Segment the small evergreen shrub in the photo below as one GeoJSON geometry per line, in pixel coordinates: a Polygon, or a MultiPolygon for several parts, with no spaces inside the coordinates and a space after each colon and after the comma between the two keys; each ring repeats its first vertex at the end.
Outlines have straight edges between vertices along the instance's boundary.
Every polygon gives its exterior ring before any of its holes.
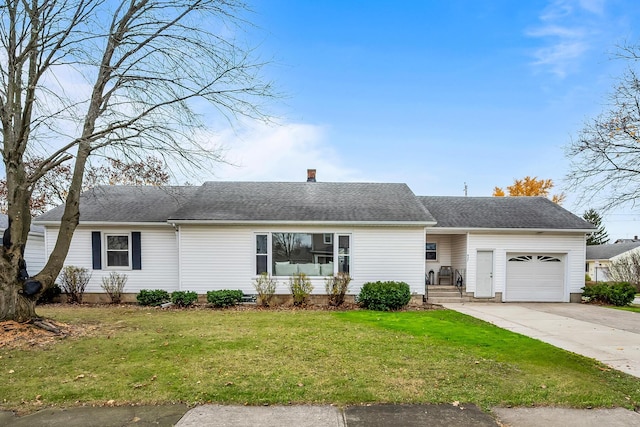
{"type": "Polygon", "coordinates": [[[103,277],[101,286],[104,291],[108,294],[113,304],[118,304],[121,302],[122,294],[128,278],[126,274],[120,274],[116,272],[111,272],[109,277],[103,277]]]}
{"type": "Polygon", "coordinates": [[[608,303],[609,284],[605,283],[599,283],[597,284],[583,287],[583,297],[587,298],[589,302],[593,302],[608,303]]]}
{"type": "Polygon", "coordinates": [[[363,307],[370,310],[384,311],[397,310],[402,308],[408,304],[411,298],[410,289],[408,284],[404,282],[387,281],[383,282],[368,282],[364,284],[357,298],[358,303],[363,307]]]}
{"type": "Polygon", "coordinates": [[[197,301],[198,297],[197,293],[193,291],[175,291],[171,293],[171,302],[176,305],[180,307],[185,307],[189,306],[193,304],[197,301]]]}
{"type": "Polygon", "coordinates": [[[263,306],[270,306],[276,290],[277,285],[277,281],[270,276],[265,271],[254,281],[253,285],[258,295],[258,303],[263,306]]]}
{"type": "Polygon", "coordinates": [[[585,275],[585,282],[591,282],[592,280],[591,276],[587,273],[585,275]]]}
{"type": "Polygon", "coordinates": [[[616,306],[625,306],[630,304],[634,300],[636,292],[636,287],[627,282],[620,282],[616,283],[610,284],[609,289],[609,303],[610,303],[616,306]]]}
{"type": "Polygon", "coordinates": [[[54,284],[53,286],[46,289],[40,296],[36,304],[44,304],[53,303],[54,299],[61,295],[62,291],[58,284],[54,284]]]}
{"type": "Polygon", "coordinates": [[[329,305],[337,307],[343,304],[345,299],[345,296],[348,291],[349,284],[352,280],[349,274],[344,272],[340,272],[333,276],[328,276],[325,280],[325,287],[329,302],[329,305]]]}
{"type": "Polygon", "coordinates": [[[242,290],[217,290],[213,291],[207,291],[207,301],[215,307],[220,308],[228,307],[236,305],[242,302],[243,294],[242,290]]]}
{"type": "Polygon", "coordinates": [[[87,268],[72,266],[65,266],[63,269],[59,277],[61,290],[67,295],[67,302],[81,304],[84,292],[87,285],[91,278],[91,274],[87,268]]]}
{"type": "Polygon", "coordinates": [[[170,296],[168,292],[164,290],[157,289],[155,290],[142,290],[135,296],[139,304],[145,306],[158,306],[162,304],[170,301],[170,296]]]}
{"type": "Polygon", "coordinates": [[[293,302],[295,306],[303,306],[307,304],[309,296],[313,289],[311,282],[308,278],[306,274],[302,273],[294,274],[289,280],[289,287],[293,297],[293,302]]]}
{"type": "Polygon", "coordinates": [[[618,306],[625,306],[630,304],[634,300],[636,292],[636,287],[627,282],[616,282],[614,283],[601,283],[583,288],[583,296],[590,302],[596,302],[618,306]]]}

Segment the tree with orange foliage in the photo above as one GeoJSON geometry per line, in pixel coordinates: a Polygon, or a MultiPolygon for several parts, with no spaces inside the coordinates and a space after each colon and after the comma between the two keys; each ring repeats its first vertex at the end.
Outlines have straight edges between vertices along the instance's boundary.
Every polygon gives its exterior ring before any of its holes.
{"type": "MultiPolygon", "coordinates": [[[[561,193],[550,196],[549,192],[554,186],[552,179],[539,179],[536,177],[527,176],[522,179],[514,179],[514,184],[506,187],[509,196],[536,196],[549,197],[554,203],[561,204],[565,198],[565,194],[561,193]]],[[[505,191],[499,187],[495,187],[494,189],[493,196],[500,197],[505,197],[505,191]]]]}

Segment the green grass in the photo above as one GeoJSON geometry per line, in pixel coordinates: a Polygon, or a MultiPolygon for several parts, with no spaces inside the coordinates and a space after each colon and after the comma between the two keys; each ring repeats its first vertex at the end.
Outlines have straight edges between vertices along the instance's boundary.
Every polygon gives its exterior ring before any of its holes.
{"type": "Polygon", "coordinates": [[[614,308],[620,310],[634,312],[639,312],[640,314],[640,305],[631,305],[629,306],[625,306],[619,307],[613,306],[610,308],[614,308]]]}
{"type": "Polygon", "coordinates": [[[0,406],[5,409],[28,411],[38,409],[39,401],[46,405],[103,404],[112,399],[116,404],[182,402],[191,404],[208,402],[244,404],[333,403],[338,405],[370,402],[411,403],[471,402],[486,408],[495,405],[554,405],[578,407],[640,406],[640,380],[617,371],[607,370],[596,362],[496,327],[450,310],[388,313],[361,311],[339,312],[307,311],[226,311],[200,310],[170,311],[134,308],[77,308],[61,306],[40,308],[40,314],[62,322],[85,325],[95,329],[91,336],[63,340],[45,349],[12,350],[0,349],[0,406]]]}

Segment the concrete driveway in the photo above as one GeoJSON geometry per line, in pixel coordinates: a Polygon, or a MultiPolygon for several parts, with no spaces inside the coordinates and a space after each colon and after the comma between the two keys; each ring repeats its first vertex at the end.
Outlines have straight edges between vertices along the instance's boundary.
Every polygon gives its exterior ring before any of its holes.
{"type": "Polygon", "coordinates": [[[590,305],[571,303],[478,303],[474,302],[461,304],[444,304],[445,307],[483,320],[505,329],[546,342],[560,348],[595,359],[616,369],[640,378],[640,314],[590,305]]]}

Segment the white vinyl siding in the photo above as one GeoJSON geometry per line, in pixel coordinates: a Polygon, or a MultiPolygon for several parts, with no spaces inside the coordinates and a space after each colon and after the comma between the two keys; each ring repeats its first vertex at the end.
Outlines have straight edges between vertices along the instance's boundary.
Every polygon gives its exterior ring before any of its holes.
{"type": "MultiPolygon", "coordinates": [[[[108,277],[113,270],[127,275],[128,279],[125,289],[125,293],[136,293],[143,289],[163,289],[170,292],[178,289],[178,254],[176,232],[172,226],[137,226],[106,227],[79,226],[75,231],[67,257],[64,264],[87,268],[93,274],[85,293],[104,292],[101,287],[103,277],[108,277]],[[91,235],[92,231],[101,231],[103,240],[105,235],[129,235],[133,231],[139,231],[141,235],[141,270],[132,270],[128,267],[108,267],[103,261],[103,270],[92,270],[92,242],[91,235]]],[[[57,228],[47,227],[47,257],[54,248],[58,232],[57,228]]]]}
{"type": "Polygon", "coordinates": [[[256,293],[251,281],[256,277],[256,236],[252,229],[247,227],[221,226],[180,226],[180,243],[181,251],[180,258],[181,278],[180,289],[194,291],[200,294],[205,294],[209,291],[222,289],[241,290],[245,293],[251,294],[256,293]]]}
{"type": "Polygon", "coordinates": [[[26,242],[24,257],[27,264],[27,271],[32,276],[36,275],[44,267],[46,258],[45,251],[44,234],[29,233],[27,243],[26,242]]]}
{"type": "Polygon", "coordinates": [[[352,274],[353,280],[350,293],[358,293],[363,284],[370,281],[400,281],[408,283],[412,293],[424,295],[425,267],[425,241],[424,228],[376,227],[354,229],[352,241],[352,274]]]}
{"type": "Polygon", "coordinates": [[[452,266],[454,270],[458,270],[464,279],[463,286],[466,286],[466,279],[467,257],[467,235],[451,235],[451,260],[452,266]]]}
{"type": "MultiPolygon", "coordinates": [[[[350,285],[349,294],[357,294],[364,283],[368,281],[388,280],[403,281],[409,284],[412,292],[424,294],[424,228],[388,227],[325,227],[279,226],[259,227],[237,226],[189,226],[182,225],[180,235],[180,245],[181,289],[205,293],[210,290],[221,289],[239,289],[246,293],[254,294],[253,281],[256,277],[256,235],[270,233],[328,233],[351,236],[350,261],[350,273],[353,279],[350,285]]],[[[325,294],[324,277],[311,278],[314,287],[313,294],[325,294]]],[[[283,294],[289,293],[288,278],[280,277],[276,293],[283,294]]]]}
{"type": "Polygon", "coordinates": [[[467,264],[467,292],[475,292],[476,256],[478,250],[494,250],[494,292],[505,293],[506,274],[507,268],[506,263],[507,253],[555,254],[564,256],[565,272],[565,287],[562,301],[569,302],[569,293],[582,293],[581,289],[584,285],[585,247],[585,239],[583,233],[559,234],[476,234],[468,234],[468,250],[469,260],[467,264]]]}

